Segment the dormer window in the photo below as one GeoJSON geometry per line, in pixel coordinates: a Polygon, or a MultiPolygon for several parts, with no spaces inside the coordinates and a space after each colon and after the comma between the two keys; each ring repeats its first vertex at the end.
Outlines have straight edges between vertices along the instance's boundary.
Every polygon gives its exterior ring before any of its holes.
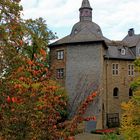
{"type": "Polygon", "coordinates": [[[78,32],[78,30],[76,28],[74,31],[74,34],[77,34],[78,32]]]}
{"type": "Polygon", "coordinates": [[[97,29],[97,33],[100,34],[101,32],[101,30],[99,29],[97,29]]]}
{"type": "Polygon", "coordinates": [[[121,55],[125,55],[126,54],[126,50],[124,49],[125,48],[121,49],[121,55]]]}

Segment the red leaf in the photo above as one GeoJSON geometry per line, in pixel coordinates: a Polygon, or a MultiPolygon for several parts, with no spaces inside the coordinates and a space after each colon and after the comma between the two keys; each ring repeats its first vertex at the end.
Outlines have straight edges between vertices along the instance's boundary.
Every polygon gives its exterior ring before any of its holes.
{"type": "Polygon", "coordinates": [[[6,100],[8,104],[9,103],[11,102],[11,98],[8,96],[6,100]]]}

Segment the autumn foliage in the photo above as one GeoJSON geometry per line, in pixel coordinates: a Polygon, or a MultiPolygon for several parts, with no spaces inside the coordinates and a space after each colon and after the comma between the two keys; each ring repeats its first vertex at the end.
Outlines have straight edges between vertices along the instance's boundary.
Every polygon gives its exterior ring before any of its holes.
{"type": "Polygon", "coordinates": [[[9,139],[55,139],[61,136],[61,131],[57,127],[61,120],[66,114],[67,97],[63,88],[59,86],[56,82],[51,79],[48,69],[43,63],[43,60],[40,61],[39,59],[44,59],[43,58],[37,58],[33,61],[29,60],[28,59],[26,65],[20,66],[17,70],[12,72],[12,74],[0,83],[0,86],[3,87],[0,92],[2,96],[0,102],[1,106],[0,111],[1,109],[1,134],[4,138],[9,139]]]}
{"type": "Polygon", "coordinates": [[[79,109],[76,115],[70,120],[66,120],[65,118],[67,115],[67,97],[64,89],[57,84],[56,82],[51,79],[50,74],[48,69],[45,65],[46,62],[43,56],[45,56],[45,52],[42,53],[43,50],[41,50],[41,57],[36,57],[36,59],[32,61],[24,58],[28,62],[24,65],[21,65],[16,71],[14,70],[9,77],[8,77],[0,83],[0,86],[3,87],[0,91],[2,95],[0,101],[1,109],[0,107],[1,112],[0,125],[1,131],[0,129],[1,138],[8,139],[28,139],[37,140],[41,139],[52,140],[56,140],[60,138],[69,139],[75,139],[71,136],[74,136],[79,123],[83,121],[95,120],[97,119],[93,116],[85,118],[83,116],[89,104],[93,101],[97,94],[96,92],[91,94],[82,104],[79,109]]]}
{"type": "Polygon", "coordinates": [[[71,135],[71,139],[73,135],[74,137],[75,135],[78,130],[78,125],[84,121],[89,121],[91,120],[96,121],[96,117],[94,116],[84,117],[84,115],[87,109],[90,104],[91,103],[93,102],[95,98],[98,94],[97,92],[94,92],[90,94],[82,103],[79,107],[79,109],[78,109],[76,114],[75,115],[71,120],[67,120],[61,125],[64,126],[65,130],[64,128],[64,134],[65,132],[64,138],[67,140],[71,135]]]}
{"type": "Polygon", "coordinates": [[[124,139],[131,140],[139,140],[140,138],[140,59],[138,59],[134,62],[135,64],[135,71],[137,76],[136,78],[131,85],[131,87],[133,90],[133,97],[129,100],[130,101],[126,103],[122,103],[122,108],[124,112],[123,113],[121,123],[121,130],[120,128],[122,135],[126,138],[124,139]]]}
{"type": "Polygon", "coordinates": [[[0,125],[0,129],[1,138],[8,139],[27,139],[38,140],[42,139],[51,140],[56,140],[60,138],[69,139],[73,139],[79,123],[84,122],[82,121],[96,120],[95,116],[92,116],[84,118],[83,115],[88,107],[89,104],[93,102],[94,99],[98,94],[95,92],[88,96],[83,102],[79,108],[76,115],[70,120],[67,119],[67,96],[64,89],[53,80],[51,79],[51,75],[47,67],[46,68],[46,63],[48,63],[46,59],[46,54],[45,50],[40,50],[40,54],[36,54],[34,60],[31,60],[23,56],[23,61],[22,65],[15,70],[11,72],[11,73],[5,80],[1,80],[0,87],[2,87],[0,91],[1,96],[0,100],[1,112],[0,125]]]}
{"type": "Polygon", "coordinates": [[[83,116],[88,106],[94,99],[97,95],[97,91],[88,96],[79,107],[77,114],[73,118],[69,119],[66,117],[68,116],[67,107],[68,98],[64,88],[60,86],[57,82],[52,79],[51,74],[49,70],[49,66],[47,50],[47,45],[50,39],[55,38],[54,34],[48,30],[44,20],[41,18],[34,20],[30,19],[30,20],[23,21],[20,16],[22,10],[22,6],[20,6],[20,0],[5,0],[0,2],[0,9],[1,13],[0,18],[0,62],[2,65],[0,68],[0,135],[0,140],[58,140],[62,139],[67,140],[74,140],[74,136],[76,132],[79,123],[83,121],[96,120],[95,116],[92,116],[85,118],[83,116]]]}

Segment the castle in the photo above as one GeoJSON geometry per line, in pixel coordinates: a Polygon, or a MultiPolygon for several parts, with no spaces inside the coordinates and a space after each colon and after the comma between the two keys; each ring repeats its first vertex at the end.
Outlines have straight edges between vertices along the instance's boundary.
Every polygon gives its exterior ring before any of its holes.
{"type": "Polygon", "coordinates": [[[86,114],[95,114],[97,119],[96,124],[96,128],[101,128],[114,127],[119,126],[120,119],[122,111],[121,108],[121,103],[130,99],[133,94],[131,89],[130,84],[133,80],[135,76],[134,66],[133,62],[140,54],[140,35],[136,35],[133,28],[128,31],[128,33],[124,39],[120,41],[112,41],[103,36],[100,26],[92,21],[92,9],[88,0],[83,0],[81,8],[79,9],[80,15],[80,21],[73,26],[71,33],[67,36],[49,45],[50,51],[50,64],[53,75],[66,89],[68,93],[69,97],[70,111],[72,116],[75,113],[79,105],[90,93],[99,89],[100,93],[93,103],[88,109],[86,114]]]}

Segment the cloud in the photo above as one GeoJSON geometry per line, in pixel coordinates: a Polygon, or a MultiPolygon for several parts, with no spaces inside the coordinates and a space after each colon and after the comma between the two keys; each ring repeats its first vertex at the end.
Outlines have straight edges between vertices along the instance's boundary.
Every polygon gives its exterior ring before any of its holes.
{"type": "Polygon", "coordinates": [[[140,32],[140,27],[139,29],[140,23],[140,18],[138,18],[138,15],[140,15],[139,4],[140,6],[140,1],[138,0],[132,0],[134,1],[128,0],[105,0],[102,4],[104,6],[99,6],[101,3],[101,0],[97,0],[99,1],[95,4],[98,4],[95,6],[99,7],[96,9],[95,7],[96,12],[95,15],[95,19],[101,26],[105,35],[111,37],[109,38],[117,39],[121,39],[127,34],[127,30],[134,27],[137,31],[139,34],[140,32]]]}
{"type": "Polygon", "coordinates": [[[24,18],[36,18],[41,16],[42,17],[46,19],[49,23],[54,24],[54,26],[60,26],[60,27],[68,24],[63,24],[63,19],[64,21],[68,20],[68,21],[73,17],[74,19],[73,12],[78,9],[74,6],[76,5],[72,6],[72,5],[74,2],[74,0],[71,0],[72,3],[70,3],[70,0],[65,1],[63,0],[57,0],[53,1],[47,0],[41,0],[39,1],[37,6],[35,8],[35,5],[36,1],[34,0],[34,3],[33,0],[30,2],[32,3],[27,3],[27,0],[22,0],[22,1],[21,5],[22,4],[24,8],[24,18]],[[60,25],[58,25],[55,23],[60,23],[58,24],[60,25]],[[60,22],[62,23],[61,25],[60,22]]]}
{"type": "MultiPolygon", "coordinates": [[[[140,0],[90,0],[90,4],[93,9],[93,21],[100,25],[104,35],[109,38],[114,39],[122,39],[127,34],[127,30],[130,28],[134,27],[136,29],[136,33],[140,33],[140,18],[138,17],[140,14],[139,6],[140,4],[140,0]]],[[[52,0],[54,1],[46,0],[30,0],[28,3],[27,0],[22,0],[21,4],[23,5],[24,11],[24,18],[35,18],[42,17],[46,20],[49,27],[53,28],[54,31],[57,32],[60,37],[61,37],[68,34],[64,34],[65,32],[68,33],[68,29],[70,34],[71,30],[71,29],[74,24],[79,21],[79,9],[81,5],[82,0],[52,0]]]]}

